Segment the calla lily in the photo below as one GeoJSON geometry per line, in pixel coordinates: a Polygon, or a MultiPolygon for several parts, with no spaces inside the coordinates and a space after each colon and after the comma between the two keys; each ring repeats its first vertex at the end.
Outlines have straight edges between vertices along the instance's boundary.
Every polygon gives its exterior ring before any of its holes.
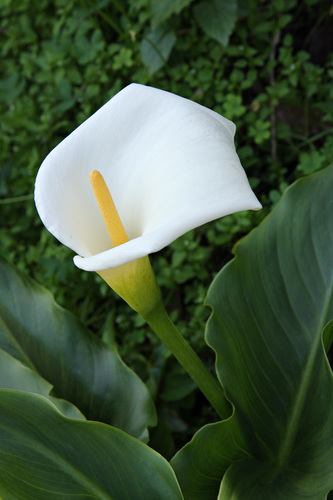
{"type": "Polygon", "coordinates": [[[45,226],[58,240],[79,254],[73,260],[79,268],[89,271],[102,271],[118,267],[158,251],[186,232],[203,224],[231,213],[248,209],[258,210],[261,206],[251,189],[234,147],[235,125],[220,115],[198,104],[165,91],[137,84],[131,84],[120,92],[74,131],[48,155],[41,166],[36,179],[35,200],[38,212],[45,226]],[[100,170],[109,188],[129,240],[114,247],[111,242],[89,181],[89,172],[94,169],[100,170]]]}
{"type": "Polygon", "coordinates": [[[234,147],[235,125],[215,112],[190,101],[167,92],[133,83],[121,91],[53,150],[44,161],[37,175],[35,191],[36,206],[43,223],[54,236],[78,254],[74,259],[75,265],[85,270],[98,272],[102,277],[135,311],[139,312],[187,371],[222,419],[230,415],[230,407],[217,380],[208,370],[169,319],[162,302],[160,291],[147,254],[158,251],[189,230],[214,219],[237,211],[262,208],[251,189],[234,147]]]}

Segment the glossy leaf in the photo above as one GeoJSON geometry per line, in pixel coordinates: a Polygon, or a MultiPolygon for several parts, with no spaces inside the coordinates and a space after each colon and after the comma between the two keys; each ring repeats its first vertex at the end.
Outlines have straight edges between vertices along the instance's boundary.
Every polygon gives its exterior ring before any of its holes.
{"type": "Polygon", "coordinates": [[[218,494],[220,483],[224,474],[231,464],[247,455],[244,443],[240,435],[238,426],[234,418],[229,418],[228,420],[204,426],[194,436],[191,442],[178,452],[171,462],[179,481],[185,500],[216,500],[218,494]]]}
{"type": "Polygon", "coordinates": [[[114,346],[107,346],[94,335],[79,321],[74,316],[57,305],[49,292],[31,280],[21,275],[12,267],[0,259],[0,348],[37,373],[54,386],[54,395],[69,401],[79,408],[86,418],[105,422],[121,429],[136,437],[145,439],[147,435],[147,426],[155,424],[155,411],[147,389],[141,380],[123,363],[114,346]]]}
{"type": "Polygon", "coordinates": [[[167,461],[147,446],[119,430],[102,423],[73,420],[63,417],[50,402],[40,396],[12,391],[0,390],[0,471],[0,496],[4,499],[46,500],[64,498],[68,500],[112,500],[157,498],[163,500],[181,500],[182,496],[174,474],[167,461]]]}
{"type": "Polygon", "coordinates": [[[217,357],[217,373],[228,397],[234,406],[234,413],[230,420],[202,428],[190,443],[176,455],[173,464],[186,498],[193,500],[216,499],[222,482],[219,499],[265,499],[302,498],[325,499],[333,484],[333,378],[325,353],[323,341],[327,351],[332,338],[333,296],[333,167],[299,181],[287,190],[274,212],[255,230],[240,242],[236,248],[236,256],[218,275],[210,288],[207,301],[214,311],[208,322],[206,336],[208,344],[215,350],[217,357]],[[188,479],[195,474],[197,478],[194,487],[188,479]],[[232,435],[222,433],[232,426],[232,435]],[[326,324],[324,339],[322,333],[326,324]]]}
{"type": "Polygon", "coordinates": [[[52,390],[52,385],[41,377],[34,371],[24,365],[4,351],[0,349],[0,389],[8,389],[37,394],[45,397],[51,401],[58,409],[62,414],[70,418],[84,419],[84,417],[78,409],[67,401],[53,397],[49,394],[52,390]]]}
{"type": "Polygon", "coordinates": [[[236,0],[203,0],[194,6],[194,14],[197,21],[206,34],[219,42],[224,46],[228,45],[229,38],[234,28],[237,16],[237,4],[236,0]]]}
{"type": "Polygon", "coordinates": [[[324,347],[326,354],[328,354],[332,345],[333,341],[333,320],[329,322],[324,329],[323,334],[323,341],[324,347]]]}
{"type": "Polygon", "coordinates": [[[313,489],[313,482],[327,484],[327,479],[325,471],[320,475],[312,475],[311,469],[307,470],[305,474],[299,471],[295,471],[292,467],[277,471],[275,467],[254,459],[246,459],[235,462],[227,471],[223,479],[218,500],[242,499],[259,500],[302,500],[306,499],[315,500],[323,500],[327,498],[327,491],[320,491],[320,487],[313,489]]]}

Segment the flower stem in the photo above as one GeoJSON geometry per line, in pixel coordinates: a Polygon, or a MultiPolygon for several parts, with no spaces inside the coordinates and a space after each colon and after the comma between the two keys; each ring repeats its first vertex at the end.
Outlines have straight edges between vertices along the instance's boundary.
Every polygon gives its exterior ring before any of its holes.
{"type": "Polygon", "coordinates": [[[150,313],[146,314],[144,318],[152,329],[185,369],[220,417],[222,419],[229,417],[231,413],[231,406],[225,397],[223,389],[217,380],[209,371],[177,329],[170,319],[161,301],[150,313]]]}

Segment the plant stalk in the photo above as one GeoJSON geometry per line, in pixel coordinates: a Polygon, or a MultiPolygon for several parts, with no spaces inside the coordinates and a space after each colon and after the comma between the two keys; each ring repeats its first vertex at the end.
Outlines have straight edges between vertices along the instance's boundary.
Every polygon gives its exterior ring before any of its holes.
{"type": "Polygon", "coordinates": [[[231,412],[231,406],[225,397],[223,389],[216,378],[212,375],[191,347],[179,332],[170,319],[161,300],[156,307],[148,314],[144,318],[152,329],[166,346],[173,354],[188,373],[215,410],[221,419],[229,418],[231,412]]]}

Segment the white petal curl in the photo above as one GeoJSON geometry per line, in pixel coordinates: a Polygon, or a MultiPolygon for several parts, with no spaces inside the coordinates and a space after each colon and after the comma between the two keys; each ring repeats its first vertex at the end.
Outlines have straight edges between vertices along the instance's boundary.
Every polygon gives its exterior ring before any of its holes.
{"type": "Polygon", "coordinates": [[[186,232],[207,222],[235,212],[249,209],[257,210],[262,207],[251,189],[234,147],[235,125],[220,115],[196,103],[165,91],[137,84],[131,84],[120,92],[75,130],[48,155],[40,167],[36,180],[35,191],[35,201],[38,212],[45,226],[57,239],[77,253],[74,262],[79,268],[89,271],[100,271],[121,265],[154,252],[158,251],[186,232]],[[101,172],[109,188],[130,241],[113,249],[89,181],[89,172],[94,169],[101,172]]]}

